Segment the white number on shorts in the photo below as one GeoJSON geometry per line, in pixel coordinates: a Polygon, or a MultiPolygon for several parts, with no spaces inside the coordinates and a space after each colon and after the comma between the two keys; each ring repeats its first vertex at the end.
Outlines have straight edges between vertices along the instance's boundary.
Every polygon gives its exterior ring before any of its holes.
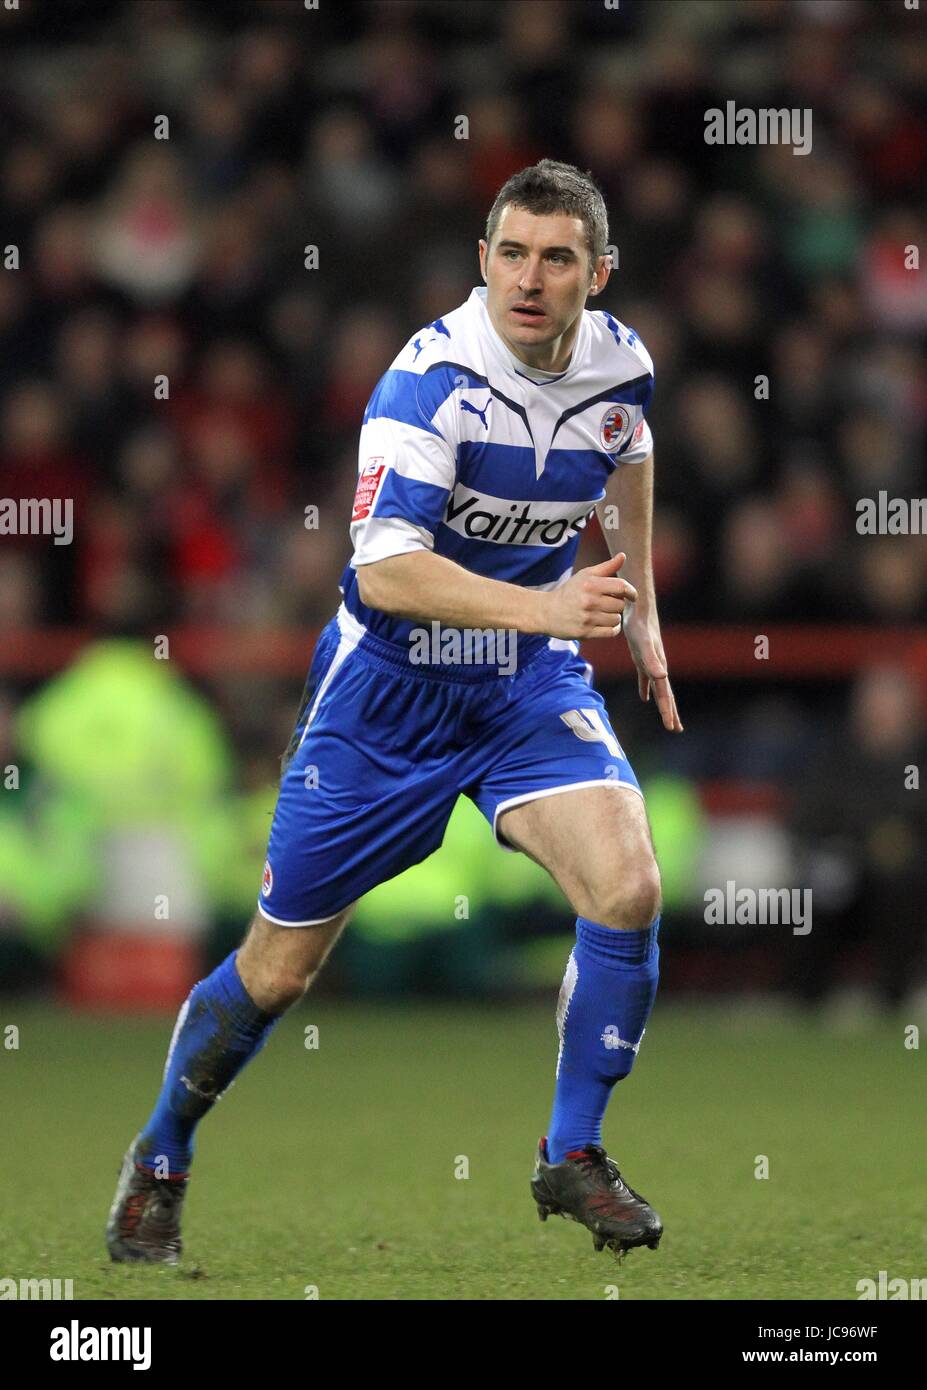
{"type": "Polygon", "coordinates": [[[559,716],[579,739],[584,741],[603,742],[613,756],[624,759],[625,755],[617,739],[605,723],[599,710],[595,708],[579,710],[569,710],[559,716]]]}

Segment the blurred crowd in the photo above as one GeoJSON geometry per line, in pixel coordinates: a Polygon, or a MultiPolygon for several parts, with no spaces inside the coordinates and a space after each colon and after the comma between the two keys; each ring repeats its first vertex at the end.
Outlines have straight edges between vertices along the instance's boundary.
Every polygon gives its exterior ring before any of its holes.
{"type": "MultiPolygon", "coordinates": [[[[528,0],[250,0],[25,0],[0,14],[0,498],[73,498],[74,544],[55,546],[47,536],[0,536],[0,647],[25,628],[76,627],[97,640],[43,688],[23,677],[0,695],[0,773],[22,766],[22,784],[0,801],[0,963],[8,981],[18,922],[41,955],[54,954],[82,914],[92,923],[130,919],[151,885],[172,873],[191,930],[212,921],[221,954],[250,913],[299,685],[277,672],[221,671],[198,693],[150,659],[150,638],[183,622],[251,632],[324,623],[338,603],[363,410],[377,379],[418,328],[463,302],[480,279],[476,247],[497,189],[511,173],[547,155],[589,169],[605,191],[617,267],[597,305],[635,328],[655,359],[656,577],[663,621],[922,623],[927,615],[927,541],[920,535],[859,535],[859,500],[924,491],[927,370],[927,29],[897,0],[528,0]],[[812,110],[812,153],[796,156],[788,146],[706,145],[705,111],[736,105],[812,110]]],[[[644,785],[678,941],[702,931],[700,885],[729,877],[737,842],[755,872],[812,884],[820,916],[795,960],[794,992],[815,1001],[834,983],[846,944],[868,950],[868,973],[887,1004],[927,977],[922,923],[924,816],[920,794],[898,771],[927,764],[923,693],[903,666],[881,664],[842,685],[685,688],[686,740],[665,740],[629,681],[607,693],[644,785]],[[777,810],[766,822],[706,820],[694,789],[711,781],[772,786],[777,810]]],[[[356,929],[357,981],[433,974],[439,948],[455,981],[511,948],[518,899],[538,931],[540,888],[518,881],[510,861],[472,930],[483,933],[480,952],[409,917],[409,901],[430,905],[467,862],[486,891],[485,837],[463,809],[445,850],[414,884],[384,885],[356,929]]],[[[519,969],[549,985],[563,960],[541,940],[519,969]]],[[[591,524],[578,562],[595,563],[605,546],[591,524]]],[[[706,988],[718,982],[724,943],[715,942],[706,988]]],[[[562,904],[547,905],[552,929],[563,929],[562,904]]],[[[732,983],[750,979],[732,955],[732,983]]]]}
{"type": "Polygon", "coordinates": [[[547,154],[589,168],[605,191],[618,265],[600,305],[637,330],[657,364],[652,414],[659,482],[656,563],[663,618],[923,620],[927,604],[924,537],[857,535],[856,501],[879,493],[911,498],[923,483],[926,410],[927,270],[905,269],[905,246],[927,249],[927,30],[903,5],[830,0],[623,0],[619,8],[571,0],[388,0],[307,7],[299,0],[208,6],[188,0],[77,0],[0,12],[0,226],[20,261],[0,276],[0,495],[74,497],[75,543],[55,548],[43,537],[5,537],[0,550],[0,629],[68,622],[99,631],[161,631],[177,620],[249,626],[321,623],[337,604],[362,411],[374,384],[411,333],[464,300],[479,279],[476,245],[497,188],[511,172],[547,154]],[[704,144],[704,111],[727,102],[813,110],[813,150],[704,144]],[[463,114],[469,138],[453,137],[463,114]]]}

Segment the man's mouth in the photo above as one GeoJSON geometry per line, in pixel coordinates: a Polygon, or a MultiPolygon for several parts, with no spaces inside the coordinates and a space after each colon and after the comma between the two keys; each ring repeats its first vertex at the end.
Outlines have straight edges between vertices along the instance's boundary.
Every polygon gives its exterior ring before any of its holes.
{"type": "Polygon", "coordinates": [[[545,312],[539,307],[531,304],[520,304],[512,307],[511,312],[514,317],[519,321],[524,322],[537,322],[544,319],[546,316],[545,312]]]}

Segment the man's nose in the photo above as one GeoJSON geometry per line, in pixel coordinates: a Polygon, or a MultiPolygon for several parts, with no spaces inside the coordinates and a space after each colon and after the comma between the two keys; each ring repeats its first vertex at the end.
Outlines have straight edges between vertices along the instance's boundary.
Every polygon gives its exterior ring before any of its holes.
{"type": "Polygon", "coordinates": [[[523,268],[519,283],[519,288],[526,293],[532,290],[541,288],[542,282],[541,274],[542,266],[541,257],[528,258],[523,268]]]}

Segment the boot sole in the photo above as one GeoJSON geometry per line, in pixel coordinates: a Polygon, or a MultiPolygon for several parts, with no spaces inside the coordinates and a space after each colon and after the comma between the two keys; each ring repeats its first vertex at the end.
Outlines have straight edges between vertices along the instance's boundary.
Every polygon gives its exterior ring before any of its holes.
{"type": "MultiPolygon", "coordinates": [[[[654,1251],[658,1248],[663,1233],[662,1229],[656,1234],[645,1233],[636,1238],[605,1237],[592,1232],[595,1252],[608,1248],[616,1253],[644,1246],[654,1251]]],[[[584,1226],[587,1230],[590,1229],[582,1219],[548,1199],[540,1199],[532,1192],[536,1203],[539,1220],[544,1223],[550,1215],[559,1215],[584,1226]]]]}

